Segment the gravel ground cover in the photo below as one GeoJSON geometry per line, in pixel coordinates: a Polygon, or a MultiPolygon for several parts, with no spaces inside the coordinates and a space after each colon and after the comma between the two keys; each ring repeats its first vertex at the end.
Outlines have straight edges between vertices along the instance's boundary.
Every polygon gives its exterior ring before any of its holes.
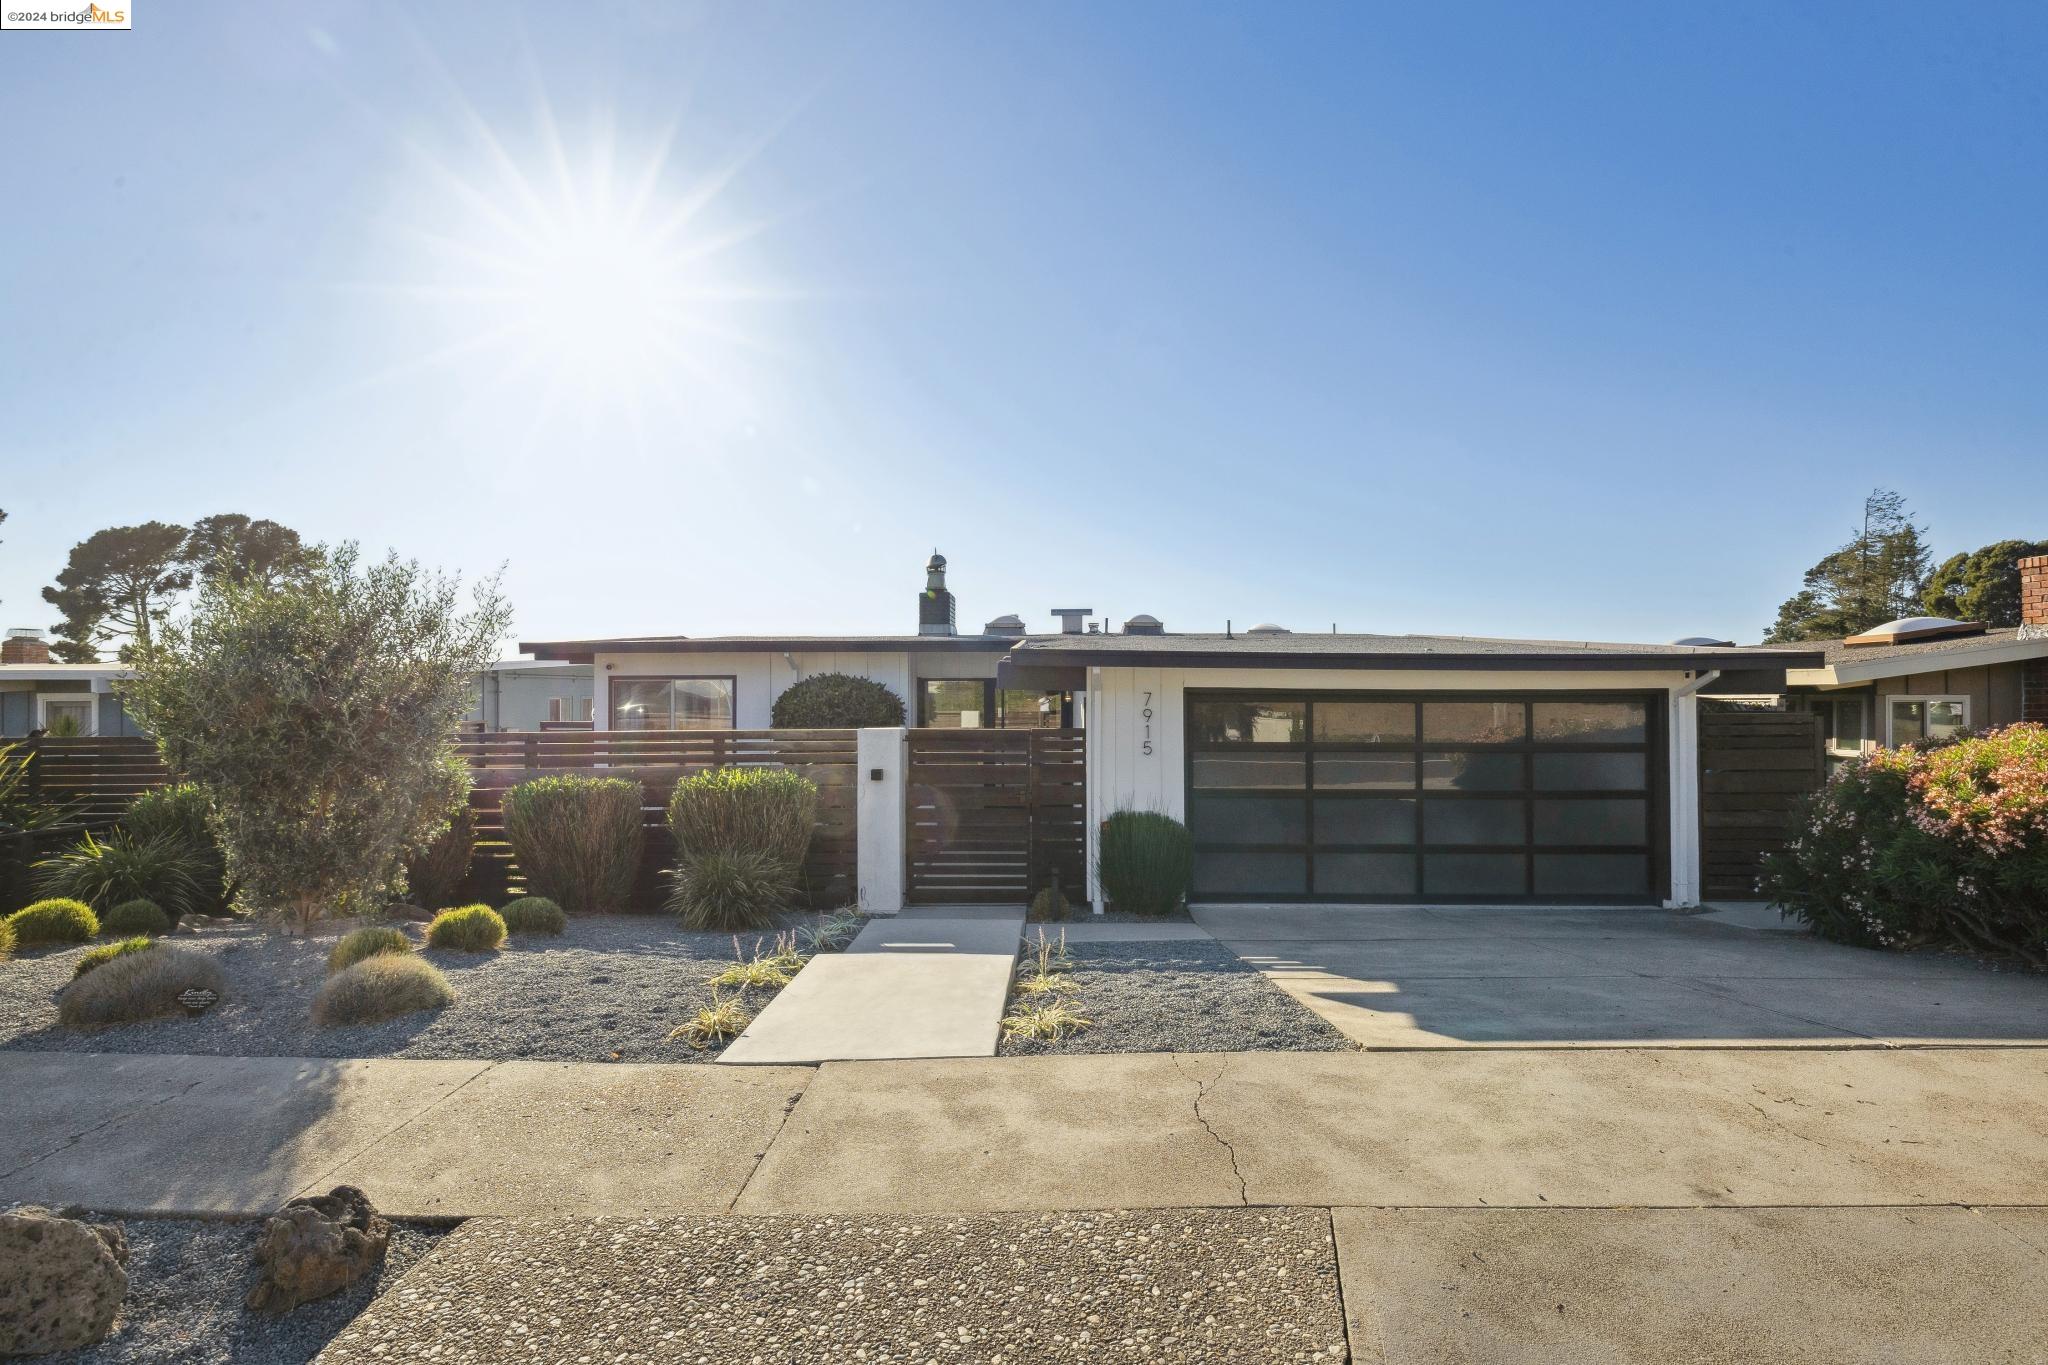
{"type": "MultiPolygon", "coordinates": [[[[1221,944],[1196,940],[1181,941],[1077,943],[1068,945],[1074,991],[1067,997],[1093,1026],[1061,1041],[1003,1039],[998,1055],[1025,1055],[1144,1052],[1344,1051],[1356,1047],[1343,1034],[1308,1010],[1221,944]]],[[[1028,926],[1025,938],[1027,959],[1037,936],[1037,926],[1028,926]]],[[[1056,927],[1048,927],[1048,937],[1056,937],[1056,927]]]]}
{"type": "Polygon", "coordinates": [[[183,1365],[296,1365],[310,1360],[369,1303],[392,1286],[447,1236],[449,1229],[395,1223],[382,1271],[339,1293],[277,1316],[249,1312],[241,1306],[257,1276],[254,1254],[262,1222],[127,1218],[120,1220],[130,1245],[128,1292],[113,1332],[94,1348],[40,1357],[51,1362],[179,1362],[183,1365]]]}
{"type": "MultiPolygon", "coordinates": [[[[717,1057],[719,1046],[697,1049],[667,1036],[712,996],[706,981],[734,959],[733,935],[683,932],[665,917],[604,916],[574,919],[560,938],[513,936],[501,950],[483,955],[430,949],[421,954],[445,973],[458,994],[455,1004],[439,1012],[415,1014],[373,1025],[318,1030],[308,1015],[337,932],[300,937],[239,924],[180,931],[171,942],[219,955],[229,984],[225,999],[201,1018],[162,1019],[85,1034],[56,1028],[55,993],[70,980],[82,947],[48,950],[0,965],[0,1047],[25,1050],[306,1057],[703,1062],[717,1057]]],[[[746,952],[773,934],[740,936],[746,952]]],[[[757,991],[748,1002],[757,1011],[768,996],[757,991]]]]}
{"type": "Polygon", "coordinates": [[[567,1361],[838,1362],[1230,1361],[1241,1365],[1345,1360],[1345,1335],[1329,1216],[1321,1209],[1230,1209],[929,1217],[700,1218],[633,1220],[476,1219],[464,1225],[406,1279],[337,1337],[323,1361],[338,1365],[429,1358],[439,1362],[567,1361]]]}

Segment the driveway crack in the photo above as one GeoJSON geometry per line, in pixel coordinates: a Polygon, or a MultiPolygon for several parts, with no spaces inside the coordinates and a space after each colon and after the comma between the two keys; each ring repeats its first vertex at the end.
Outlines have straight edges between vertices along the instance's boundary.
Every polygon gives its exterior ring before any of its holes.
{"type": "Polygon", "coordinates": [[[1249,1207],[1248,1183],[1238,1161],[1234,1146],[1221,1135],[1203,1112],[1202,1106],[1211,1089],[1220,1082],[1229,1064],[1227,1059],[1219,1066],[1214,1076],[1205,1079],[1189,1074],[1182,1062],[1182,1054],[1173,1054],[1174,1066],[1183,1076],[1195,1084],[1196,1088],[1193,1110],[1195,1118],[1209,1135],[1225,1151],[1238,1187],[1240,1204],[1249,1207]]]}

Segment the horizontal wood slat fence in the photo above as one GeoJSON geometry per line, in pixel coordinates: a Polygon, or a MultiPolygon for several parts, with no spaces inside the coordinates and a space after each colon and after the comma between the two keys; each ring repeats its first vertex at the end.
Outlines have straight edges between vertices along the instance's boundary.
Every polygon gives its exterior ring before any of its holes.
{"type": "Polygon", "coordinates": [[[1825,782],[1825,760],[1819,715],[1788,711],[1701,711],[1699,719],[1700,805],[1702,860],[1702,894],[1703,898],[1755,899],[1763,854],[1785,845],[1797,803],[1825,782]]]}
{"type": "MultiPolygon", "coordinates": [[[[679,778],[720,766],[787,767],[809,778],[820,787],[819,821],[804,873],[815,905],[849,905],[856,897],[855,731],[848,729],[759,731],[611,732],[566,729],[535,732],[466,733],[454,737],[455,747],[471,765],[478,844],[465,894],[495,903],[520,889],[522,881],[503,836],[503,792],[525,781],[551,775],[587,775],[624,778],[641,782],[646,843],[635,900],[639,908],[656,909],[667,896],[662,872],[675,861],[665,819],[669,796],[679,778]]],[[[141,792],[174,780],[149,738],[94,737],[19,741],[30,758],[30,787],[35,794],[72,802],[81,822],[109,823],[141,792]]]]}
{"type": "Polygon", "coordinates": [[[1020,903],[1048,884],[1055,871],[1070,902],[1085,896],[1085,741],[1081,729],[915,729],[908,731],[906,890],[912,904],[1020,903]]]}

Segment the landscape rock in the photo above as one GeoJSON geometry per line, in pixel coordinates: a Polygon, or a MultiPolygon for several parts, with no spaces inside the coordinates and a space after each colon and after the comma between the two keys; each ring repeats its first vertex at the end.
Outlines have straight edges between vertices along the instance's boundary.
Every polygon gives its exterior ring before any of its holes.
{"type": "Polygon", "coordinates": [[[21,1206],[0,1214],[0,1356],[35,1355],[80,1348],[99,1342],[110,1332],[127,1291],[127,1243],[119,1225],[93,1223],[35,1206],[21,1206]]]}
{"type": "Polygon", "coordinates": [[[342,1185],[323,1196],[294,1199],[266,1221],[256,1254],[264,1273],[245,1301],[251,1310],[285,1313],[301,1304],[340,1291],[376,1269],[385,1255],[391,1235],[391,1224],[374,1210],[366,1195],[357,1187],[342,1185]]]}

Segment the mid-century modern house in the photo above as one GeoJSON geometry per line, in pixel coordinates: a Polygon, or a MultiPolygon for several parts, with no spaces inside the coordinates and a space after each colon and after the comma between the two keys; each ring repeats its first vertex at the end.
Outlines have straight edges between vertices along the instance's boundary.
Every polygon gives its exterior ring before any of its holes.
{"type": "Polygon", "coordinates": [[[976,634],[957,634],[943,558],[932,557],[915,633],[895,636],[651,636],[522,644],[536,658],[591,663],[597,684],[597,729],[767,728],[775,698],[796,680],[831,671],[874,678],[904,697],[912,726],[1042,726],[1052,714],[1085,730],[1089,867],[1099,822],[1117,809],[1156,809],[1187,821],[1196,843],[1196,898],[1214,901],[1693,903],[1699,896],[1698,693],[1727,672],[1783,688],[1787,670],[1822,667],[1819,649],[1530,641],[1426,636],[1292,633],[1276,625],[1201,634],[1174,633],[1148,615],[1114,627],[1062,610],[1060,631],[1031,634],[1016,615],[996,618],[976,634]]]}
{"type": "MultiPolygon", "coordinates": [[[[67,664],[55,662],[41,631],[16,627],[0,645],[0,738],[17,738],[52,730],[84,736],[134,736],[142,733],[122,706],[114,685],[130,671],[118,663],[67,664]]],[[[588,666],[521,659],[496,662],[478,677],[464,728],[473,730],[522,731],[591,722],[591,678],[588,666]]]]}

